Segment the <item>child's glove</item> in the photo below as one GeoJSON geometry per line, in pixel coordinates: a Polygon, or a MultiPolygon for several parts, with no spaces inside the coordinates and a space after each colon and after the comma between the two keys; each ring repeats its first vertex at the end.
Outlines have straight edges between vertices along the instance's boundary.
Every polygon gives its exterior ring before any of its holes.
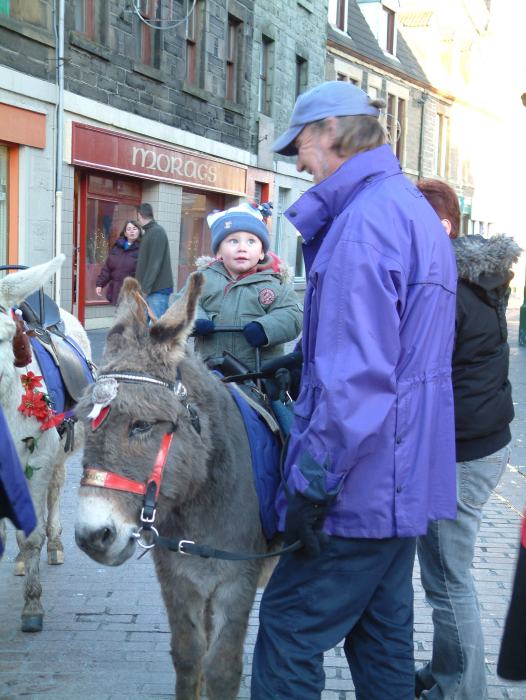
{"type": "Polygon", "coordinates": [[[207,319],[197,318],[194,323],[194,335],[206,336],[212,333],[215,329],[215,325],[213,321],[207,319]]]}
{"type": "Polygon", "coordinates": [[[250,345],[255,348],[266,345],[268,343],[268,339],[264,330],[260,323],[256,322],[251,322],[244,326],[243,331],[245,338],[250,345]]]}
{"type": "Polygon", "coordinates": [[[302,542],[305,554],[312,557],[319,556],[322,544],[327,537],[321,530],[329,503],[319,503],[308,499],[299,492],[288,495],[288,505],[285,524],[284,538],[286,545],[291,544],[298,540],[302,542]]]}

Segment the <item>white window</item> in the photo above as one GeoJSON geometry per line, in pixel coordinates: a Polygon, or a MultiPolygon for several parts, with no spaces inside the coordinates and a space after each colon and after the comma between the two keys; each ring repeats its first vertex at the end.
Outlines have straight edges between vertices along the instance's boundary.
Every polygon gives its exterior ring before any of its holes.
{"type": "Polygon", "coordinates": [[[328,9],[328,18],[330,23],[342,31],[347,31],[348,13],[348,0],[329,0],[328,9]]]}
{"type": "Polygon", "coordinates": [[[434,164],[434,172],[437,176],[445,178],[449,177],[449,143],[450,139],[449,124],[449,119],[446,115],[438,113],[437,117],[435,141],[434,164]]]}

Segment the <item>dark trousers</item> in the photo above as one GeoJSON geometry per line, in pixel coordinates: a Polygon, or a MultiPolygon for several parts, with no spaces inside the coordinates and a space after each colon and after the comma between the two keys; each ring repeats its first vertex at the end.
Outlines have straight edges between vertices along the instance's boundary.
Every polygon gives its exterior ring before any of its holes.
{"type": "Polygon", "coordinates": [[[323,653],[345,639],[344,649],[354,682],[357,700],[414,700],[413,605],[412,575],[415,552],[415,538],[369,539],[348,539],[331,537],[323,548],[320,557],[310,558],[298,553],[282,556],[263,595],[260,607],[260,626],[253,659],[251,700],[319,700],[324,686],[323,653]]]}

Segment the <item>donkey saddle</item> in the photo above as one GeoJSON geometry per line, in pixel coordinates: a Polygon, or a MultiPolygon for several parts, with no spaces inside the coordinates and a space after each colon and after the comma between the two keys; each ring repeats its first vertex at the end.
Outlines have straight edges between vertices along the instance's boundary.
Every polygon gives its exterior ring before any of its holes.
{"type": "Polygon", "coordinates": [[[41,290],[28,296],[20,305],[22,316],[27,325],[32,347],[46,381],[55,411],[62,412],[72,407],[80,398],[85,387],[93,381],[93,366],[73,340],[65,335],[65,329],[57,304],[41,290]]]}

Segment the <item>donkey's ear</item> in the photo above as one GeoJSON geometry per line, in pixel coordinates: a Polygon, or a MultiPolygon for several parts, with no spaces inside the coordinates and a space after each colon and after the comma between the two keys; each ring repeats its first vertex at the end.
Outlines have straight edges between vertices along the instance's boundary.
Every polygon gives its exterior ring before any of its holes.
{"type": "Polygon", "coordinates": [[[102,362],[108,361],[123,349],[132,347],[133,343],[147,334],[147,315],[145,303],[139,283],[134,278],[126,277],[123,282],[120,292],[115,320],[107,335],[102,362]]]}
{"type": "Polygon", "coordinates": [[[51,261],[9,274],[0,280],[0,303],[9,308],[19,303],[32,293],[42,286],[58,271],[65,260],[65,254],[60,254],[51,260],[51,261]]]}
{"type": "Polygon", "coordinates": [[[150,335],[153,346],[166,351],[171,355],[171,360],[175,360],[174,355],[182,356],[187,340],[193,329],[198,302],[204,283],[204,276],[199,272],[195,272],[190,276],[185,294],[172,305],[158,321],[151,326],[150,335]]]}

